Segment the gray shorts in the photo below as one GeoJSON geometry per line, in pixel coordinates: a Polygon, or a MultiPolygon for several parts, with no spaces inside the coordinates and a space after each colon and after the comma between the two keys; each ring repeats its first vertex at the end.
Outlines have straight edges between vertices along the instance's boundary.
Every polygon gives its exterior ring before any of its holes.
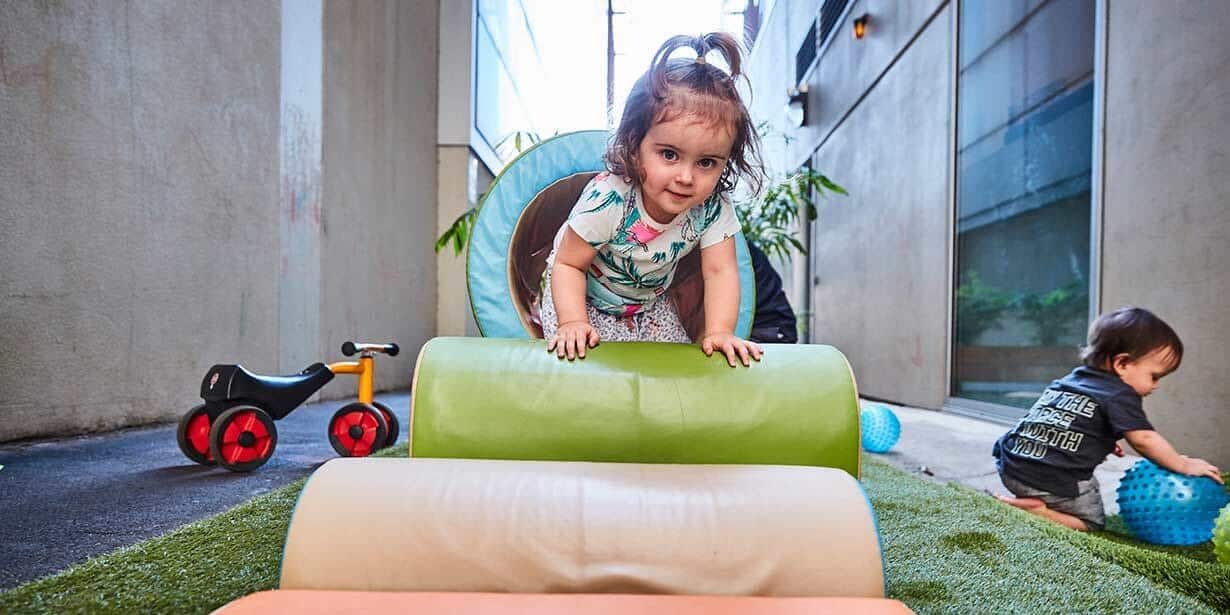
{"type": "Polygon", "coordinates": [[[1022,498],[1035,498],[1041,500],[1050,508],[1078,518],[1084,521],[1090,531],[1103,530],[1105,523],[1105,516],[1099,484],[1095,476],[1077,483],[1078,494],[1074,497],[1061,496],[1037,489],[1001,474],[1000,478],[1005,487],[1016,496],[1022,498]]]}

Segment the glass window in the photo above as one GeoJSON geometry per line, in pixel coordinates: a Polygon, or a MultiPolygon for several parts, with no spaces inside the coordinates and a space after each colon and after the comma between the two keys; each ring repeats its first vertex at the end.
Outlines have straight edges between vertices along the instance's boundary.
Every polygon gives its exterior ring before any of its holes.
{"type": "Polygon", "coordinates": [[[1028,409],[1048,382],[1073,368],[1088,323],[1090,274],[1090,202],[1093,112],[1094,4],[1092,0],[1000,0],[961,2],[958,32],[957,237],[953,396],[1028,409]]]}
{"type": "Polygon", "coordinates": [[[479,0],[476,26],[475,107],[475,125],[482,138],[506,160],[516,153],[509,136],[519,132],[546,138],[558,133],[605,127],[606,121],[606,1],[590,0],[563,3],[550,0],[479,0]]]}

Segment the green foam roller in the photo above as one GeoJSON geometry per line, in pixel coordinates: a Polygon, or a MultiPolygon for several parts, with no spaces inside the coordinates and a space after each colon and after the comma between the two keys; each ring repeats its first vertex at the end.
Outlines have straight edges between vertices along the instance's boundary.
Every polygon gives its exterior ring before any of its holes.
{"type": "Polygon", "coordinates": [[[854,379],[846,358],[834,347],[819,345],[775,345],[768,347],[762,360],[749,367],[730,368],[721,356],[706,357],[696,345],[644,342],[605,342],[587,352],[587,358],[571,361],[556,359],[543,341],[494,338],[433,338],[419,354],[411,399],[410,456],[415,457],[696,464],[771,464],[834,467],[859,477],[859,409],[854,379]]]}

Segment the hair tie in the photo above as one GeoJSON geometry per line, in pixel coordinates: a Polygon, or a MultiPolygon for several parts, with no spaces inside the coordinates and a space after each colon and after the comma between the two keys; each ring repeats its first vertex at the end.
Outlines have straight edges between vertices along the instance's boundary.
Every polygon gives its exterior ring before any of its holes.
{"type": "Polygon", "coordinates": [[[695,63],[700,64],[706,64],[706,62],[705,58],[703,54],[698,54],[695,60],[695,63]]]}

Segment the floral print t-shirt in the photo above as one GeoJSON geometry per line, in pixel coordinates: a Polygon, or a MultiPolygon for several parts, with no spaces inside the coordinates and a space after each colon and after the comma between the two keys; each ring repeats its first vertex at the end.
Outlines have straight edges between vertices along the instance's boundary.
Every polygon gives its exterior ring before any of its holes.
{"type": "Polygon", "coordinates": [[[715,193],[708,200],[680,214],[667,224],[659,224],[648,215],[643,206],[640,189],[625,179],[603,172],[594,177],[583,190],[567,221],[556,235],[553,249],[547,261],[547,272],[551,269],[566,229],[570,228],[598,251],[587,274],[587,298],[589,303],[602,312],[628,317],[650,306],[666,292],[672,282],[678,261],[698,245],[703,249],[733,236],[741,229],[729,200],[715,193]]]}

